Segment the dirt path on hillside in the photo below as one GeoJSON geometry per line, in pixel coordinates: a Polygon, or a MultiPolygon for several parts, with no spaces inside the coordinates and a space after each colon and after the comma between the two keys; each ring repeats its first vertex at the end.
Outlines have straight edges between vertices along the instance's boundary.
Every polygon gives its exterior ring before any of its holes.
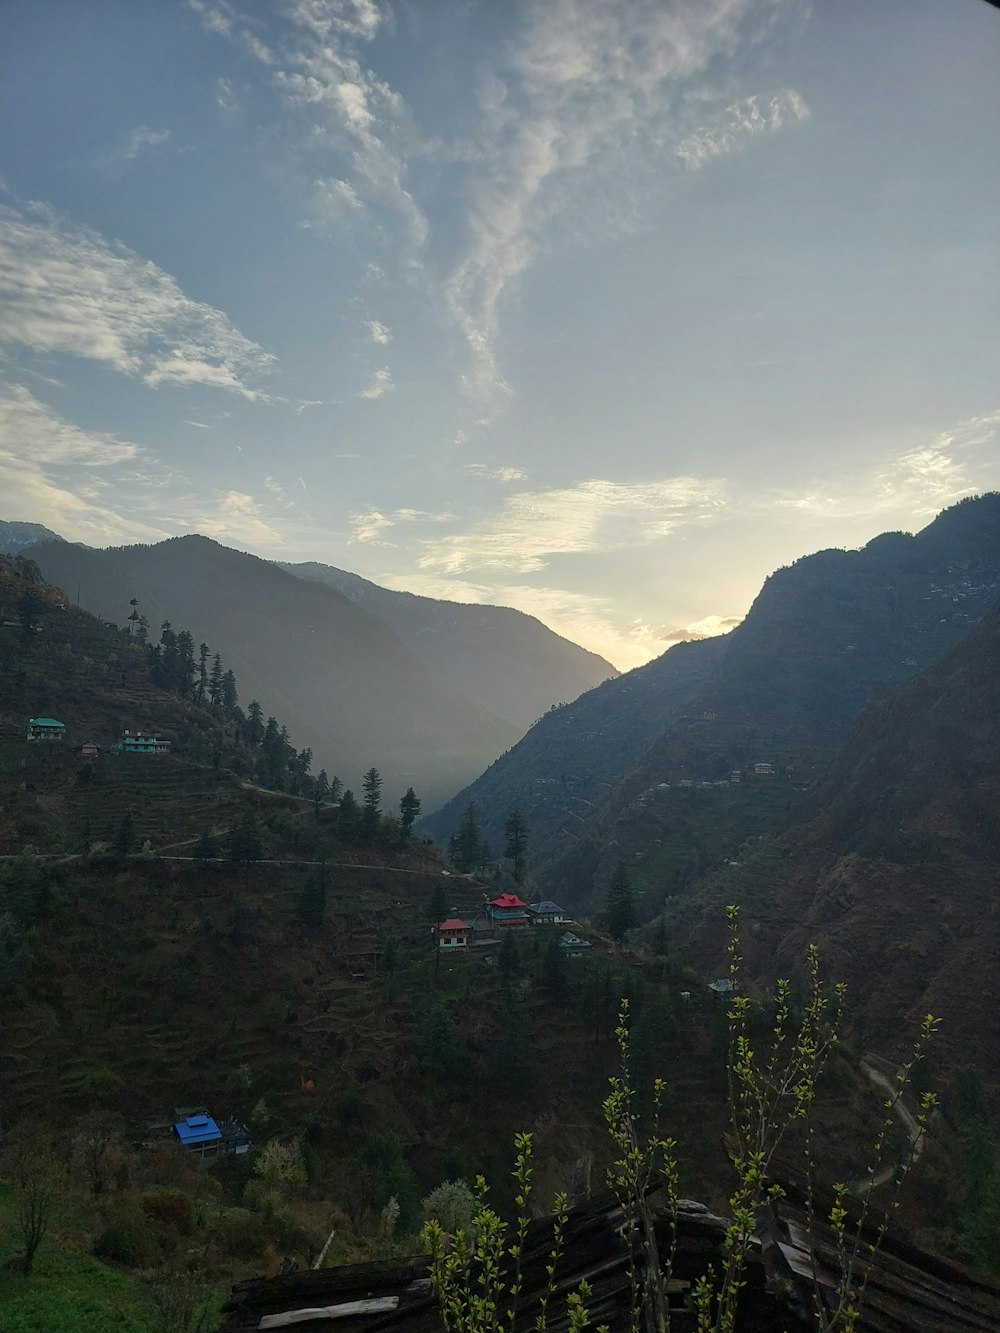
{"type": "MultiPolygon", "coordinates": [[[[894,1112],[906,1129],[916,1158],[921,1157],[923,1150],[923,1136],[917,1119],[900,1098],[896,1098],[897,1088],[895,1081],[865,1061],[861,1061],[861,1069],[871,1083],[890,1098],[895,1100],[894,1112]]],[[[890,1181],[895,1176],[895,1165],[887,1165],[876,1172],[874,1177],[852,1182],[851,1193],[864,1194],[890,1181]]]]}

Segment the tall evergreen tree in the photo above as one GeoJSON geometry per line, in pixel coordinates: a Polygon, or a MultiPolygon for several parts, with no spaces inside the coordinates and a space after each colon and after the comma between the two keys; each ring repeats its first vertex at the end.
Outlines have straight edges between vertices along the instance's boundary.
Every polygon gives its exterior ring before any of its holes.
{"type": "Polygon", "coordinates": [[[199,704],[204,702],[208,688],[208,668],[207,664],[210,651],[209,646],[203,642],[199,646],[198,672],[196,690],[196,699],[199,704]]]}
{"type": "Polygon", "coordinates": [[[377,769],[372,767],[364,775],[362,784],[363,796],[363,807],[361,825],[361,837],[368,842],[375,837],[379,830],[381,801],[382,779],[377,769]]]}
{"type": "Polygon", "coordinates": [[[223,674],[221,684],[221,700],[222,708],[227,717],[232,717],[236,711],[238,700],[238,693],[236,679],[232,670],[228,669],[223,674]]]}
{"type": "Polygon", "coordinates": [[[623,863],[620,863],[611,880],[606,901],[606,912],[607,932],[616,943],[622,944],[628,931],[634,924],[634,908],[633,893],[628,873],[623,863]]]}
{"type": "Polygon", "coordinates": [[[474,802],[470,802],[465,811],[459,828],[448,840],[448,856],[455,869],[464,874],[472,873],[481,863],[482,841],[474,802]]]}
{"type": "Polygon", "coordinates": [[[248,744],[253,748],[261,744],[265,731],[265,723],[262,709],[260,703],[256,700],[252,700],[247,709],[246,718],[246,736],[248,744]]]}
{"type": "Polygon", "coordinates": [[[402,842],[409,838],[415,821],[419,814],[421,807],[421,802],[411,786],[402,797],[400,803],[400,837],[402,842]]]}
{"type": "Polygon", "coordinates": [[[516,807],[510,812],[504,825],[505,847],[505,854],[513,863],[512,872],[515,882],[519,884],[523,882],[526,873],[527,825],[516,807]]]}
{"type": "Polygon", "coordinates": [[[360,809],[351,789],[345,789],[340,799],[337,829],[344,841],[355,841],[358,835],[360,816],[360,809]]]}
{"type": "Polygon", "coordinates": [[[439,924],[448,917],[449,909],[449,902],[445,887],[438,879],[433,886],[427,908],[427,918],[435,925],[439,924]]]}
{"type": "Polygon", "coordinates": [[[223,667],[220,653],[215,653],[213,660],[209,680],[209,701],[213,708],[218,707],[222,699],[223,679],[223,667]]]}
{"type": "Polygon", "coordinates": [[[227,848],[231,864],[243,867],[247,878],[249,877],[249,868],[252,863],[263,858],[263,846],[256,820],[251,810],[247,809],[243,813],[239,821],[230,831],[227,841],[227,848]]]}
{"type": "Polygon", "coordinates": [[[195,670],[193,637],[187,630],[183,630],[176,636],[176,663],[174,687],[183,699],[193,694],[194,686],[195,670]]]}

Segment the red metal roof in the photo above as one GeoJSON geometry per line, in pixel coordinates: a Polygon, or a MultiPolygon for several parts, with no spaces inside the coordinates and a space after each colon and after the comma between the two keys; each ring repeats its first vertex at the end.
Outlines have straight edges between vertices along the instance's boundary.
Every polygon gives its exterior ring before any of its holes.
{"type": "Polygon", "coordinates": [[[498,898],[491,901],[490,905],[500,909],[514,910],[515,909],[526,909],[527,904],[514,893],[509,892],[501,894],[498,898]]]}
{"type": "Polygon", "coordinates": [[[450,931],[467,930],[469,927],[463,922],[456,918],[450,918],[440,923],[437,928],[439,932],[444,931],[450,931]]]}

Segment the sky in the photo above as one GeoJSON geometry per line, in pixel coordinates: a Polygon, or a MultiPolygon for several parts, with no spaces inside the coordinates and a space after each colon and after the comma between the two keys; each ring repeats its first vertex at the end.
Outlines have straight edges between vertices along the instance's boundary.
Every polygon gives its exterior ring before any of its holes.
{"type": "Polygon", "coordinates": [[[1000,487],[1000,13],[982,0],[255,0],[4,0],[0,26],[0,518],[41,522],[73,541],[115,546],[196,531],[271,559],[324,561],[400,590],[518,607],[626,669],[682,640],[738,624],[770,571],[818,548],[858,546],[885,529],[916,530],[961,496],[1000,487]]]}

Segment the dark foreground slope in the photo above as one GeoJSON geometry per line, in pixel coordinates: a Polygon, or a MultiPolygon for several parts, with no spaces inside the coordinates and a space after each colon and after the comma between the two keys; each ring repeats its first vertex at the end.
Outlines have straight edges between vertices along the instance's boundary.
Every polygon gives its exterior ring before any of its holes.
{"type": "Polygon", "coordinates": [[[340,775],[355,790],[361,774],[374,764],[394,797],[412,784],[427,806],[446,797],[517,738],[517,729],[426,669],[387,627],[331,587],[296,578],[269,562],[229,549],[203,537],[189,536],[161,543],[99,551],[63,543],[34,546],[31,553],[47,578],[88,609],[124,624],[132,596],[148,619],[154,640],[164,619],[218,649],[238,678],[244,708],[254,698],[289,727],[295,745],[313,749],[315,766],[340,775]]]}
{"type": "Polygon", "coordinates": [[[451,602],[385,589],[355,574],[322,564],[312,562],[281,566],[297,576],[330,585],[390,627],[429,671],[451,682],[491,710],[512,721],[523,731],[555,704],[568,702],[619,673],[609,662],[554,633],[535,618],[512,608],[451,602]]]}
{"type": "Polygon", "coordinates": [[[531,828],[532,865],[553,892],[584,908],[600,901],[615,864],[630,863],[649,911],[753,835],[787,819],[800,790],[819,777],[863,709],[939,657],[968,633],[1000,593],[1000,495],[992,494],[954,506],[917,535],[886,533],[858,551],[827,550],[805,558],[769,577],[743,624],[722,639],[676,646],[655,662],[619,678],[545,718],[511,751],[427,824],[439,840],[452,833],[468,801],[475,801],[484,824],[495,837],[509,808],[518,806],[531,828]],[[768,763],[773,771],[757,780],[756,762],[768,763]]]}

